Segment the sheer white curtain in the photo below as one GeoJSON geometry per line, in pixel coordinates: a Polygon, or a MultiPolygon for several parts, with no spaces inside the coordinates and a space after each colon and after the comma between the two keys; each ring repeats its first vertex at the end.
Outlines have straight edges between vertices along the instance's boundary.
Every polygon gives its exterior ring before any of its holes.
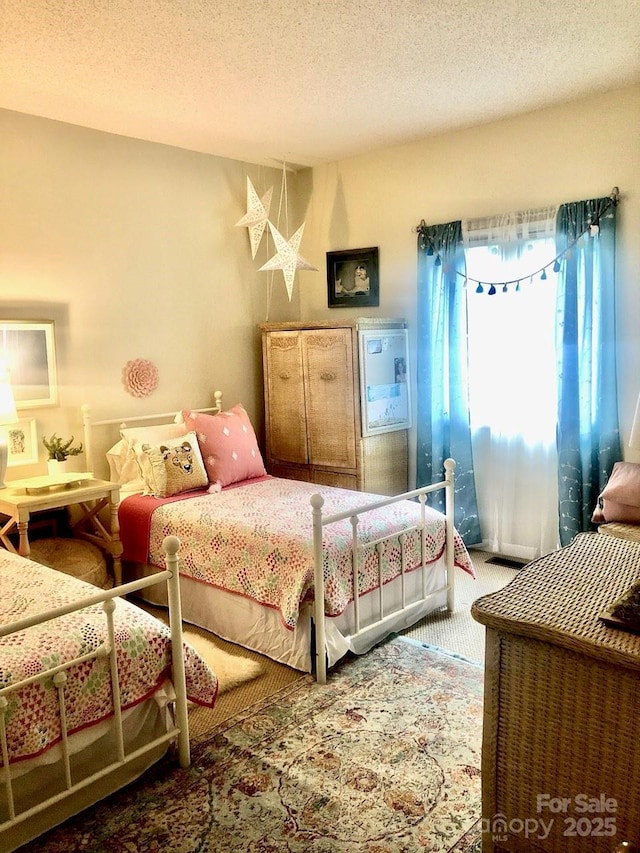
{"type": "Polygon", "coordinates": [[[555,220],[557,207],[462,222],[468,280],[467,289],[469,340],[470,408],[473,453],[479,514],[484,547],[492,551],[529,560],[558,547],[558,508],[556,431],[557,411],[557,387],[555,341],[556,277],[550,267],[545,270],[546,279],[541,279],[541,271],[555,258],[555,220]],[[495,283],[495,295],[489,295],[490,283],[495,283]],[[479,294],[476,280],[483,283],[479,294]]]}

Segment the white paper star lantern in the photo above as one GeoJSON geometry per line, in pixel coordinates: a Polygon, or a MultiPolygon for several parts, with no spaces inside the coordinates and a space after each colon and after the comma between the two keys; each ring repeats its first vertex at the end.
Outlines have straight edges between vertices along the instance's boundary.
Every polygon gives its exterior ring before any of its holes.
{"type": "Polygon", "coordinates": [[[258,270],[265,271],[281,269],[285,280],[289,301],[291,301],[295,274],[297,269],[312,270],[318,269],[300,255],[298,250],[302,239],[305,223],[303,223],[288,241],[273,224],[269,221],[269,227],[277,251],[275,255],[258,270]]]}
{"type": "Polygon", "coordinates": [[[249,232],[252,255],[254,260],[266,226],[268,219],[271,203],[273,187],[269,188],[262,198],[260,199],[250,179],[247,176],[247,212],[236,224],[236,226],[247,227],[249,232]]]}

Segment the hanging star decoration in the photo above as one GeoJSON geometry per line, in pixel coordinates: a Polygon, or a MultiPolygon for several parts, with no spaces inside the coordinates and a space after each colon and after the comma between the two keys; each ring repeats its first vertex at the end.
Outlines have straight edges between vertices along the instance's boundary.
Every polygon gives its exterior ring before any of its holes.
{"type": "Polygon", "coordinates": [[[255,259],[257,251],[267,224],[270,210],[273,188],[269,188],[262,198],[259,197],[250,179],[247,176],[247,212],[235,225],[248,228],[251,246],[252,258],[255,259]]]}
{"type": "Polygon", "coordinates": [[[312,270],[317,271],[316,267],[299,254],[299,249],[305,226],[304,222],[288,241],[273,224],[269,221],[269,226],[276,250],[276,254],[259,269],[259,271],[282,270],[285,281],[289,301],[291,301],[296,270],[312,270]]]}

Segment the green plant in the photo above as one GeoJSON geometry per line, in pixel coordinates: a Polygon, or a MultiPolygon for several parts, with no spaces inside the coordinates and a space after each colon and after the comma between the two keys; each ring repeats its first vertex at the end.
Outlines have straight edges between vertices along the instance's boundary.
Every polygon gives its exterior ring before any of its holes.
{"type": "Polygon", "coordinates": [[[74,435],[67,441],[58,437],[55,433],[49,438],[43,437],[42,441],[48,453],[49,460],[65,461],[69,456],[76,456],[82,452],[83,446],[81,442],[78,446],[73,446],[74,435]]]}

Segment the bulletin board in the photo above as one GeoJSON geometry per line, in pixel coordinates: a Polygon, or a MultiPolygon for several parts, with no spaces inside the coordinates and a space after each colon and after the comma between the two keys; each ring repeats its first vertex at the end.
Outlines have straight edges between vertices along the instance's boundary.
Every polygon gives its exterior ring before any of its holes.
{"type": "Polygon", "coordinates": [[[385,329],[383,330],[359,330],[361,401],[362,399],[362,435],[366,436],[409,428],[411,424],[411,409],[407,329],[385,329]]]}

